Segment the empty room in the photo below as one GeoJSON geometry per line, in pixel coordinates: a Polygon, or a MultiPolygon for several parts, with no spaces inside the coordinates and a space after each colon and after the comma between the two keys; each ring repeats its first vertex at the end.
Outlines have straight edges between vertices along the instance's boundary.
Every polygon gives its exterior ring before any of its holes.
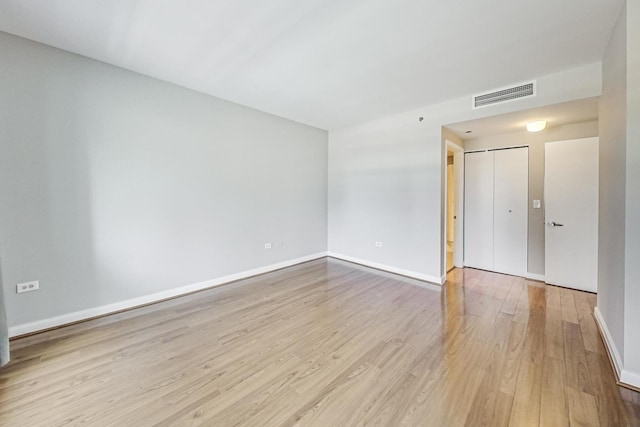
{"type": "Polygon", "coordinates": [[[365,0],[192,1],[0,0],[0,426],[86,426],[640,426],[640,110],[640,2],[629,0],[506,1],[365,0]]]}

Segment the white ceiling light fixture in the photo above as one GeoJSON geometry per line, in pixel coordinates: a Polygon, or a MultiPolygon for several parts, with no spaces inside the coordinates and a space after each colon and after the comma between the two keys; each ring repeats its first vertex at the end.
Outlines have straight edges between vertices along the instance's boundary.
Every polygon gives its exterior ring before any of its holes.
{"type": "Polygon", "coordinates": [[[537,132],[541,131],[546,128],[547,123],[544,119],[539,121],[535,121],[527,123],[526,128],[529,132],[537,132]]]}

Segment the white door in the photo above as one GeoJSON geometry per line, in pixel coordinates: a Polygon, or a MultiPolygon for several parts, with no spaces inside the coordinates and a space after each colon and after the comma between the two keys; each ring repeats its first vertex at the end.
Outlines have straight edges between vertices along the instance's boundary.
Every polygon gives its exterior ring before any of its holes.
{"type": "Polygon", "coordinates": [[[474,152],[465,154],[464,183],[464,266],[488,270],[493,270],[493,222],[494,168],[494,152],[474,152]]]}
{"type": "Polygon", "coordinates": [[[526,275],[527,269],[528,219],[528,147],[495,151],[494,183],[494,271],[521,276],[526,275]]]}
{"type": "Polygon", "coordinates": [[[544,183],[545,205],[545,275],[547,283],[577,289],[593,292],[597,291],[598,237],[598,189],[599,185],[598,166],[598,137],[584,139],[545,143],[545,176],[544,183]]]}

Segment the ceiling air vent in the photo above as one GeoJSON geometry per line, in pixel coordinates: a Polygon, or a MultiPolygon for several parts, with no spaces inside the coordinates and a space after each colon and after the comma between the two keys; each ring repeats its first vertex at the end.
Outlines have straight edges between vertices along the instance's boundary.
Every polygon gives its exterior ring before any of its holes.
{"type": "Polygon", "coordinates": [[[532,96],[536,95],[535,81],[512,87],[498,90],[488,93],[477,95],[473,97],[473,109],[479,108],[499,103],[516,100],[520,98],[532,96]]]}

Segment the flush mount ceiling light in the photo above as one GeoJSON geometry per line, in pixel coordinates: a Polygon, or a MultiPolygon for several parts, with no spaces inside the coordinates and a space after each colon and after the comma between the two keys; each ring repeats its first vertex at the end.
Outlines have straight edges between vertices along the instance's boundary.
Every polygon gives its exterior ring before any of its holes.
{"type": "Polygon", "coordinates": [[[537,132],[541,131],[546,128],[547,121],[541,120],[539,121],[535,121],[527,123],[526,128],[529,132],[537,132]]]}

